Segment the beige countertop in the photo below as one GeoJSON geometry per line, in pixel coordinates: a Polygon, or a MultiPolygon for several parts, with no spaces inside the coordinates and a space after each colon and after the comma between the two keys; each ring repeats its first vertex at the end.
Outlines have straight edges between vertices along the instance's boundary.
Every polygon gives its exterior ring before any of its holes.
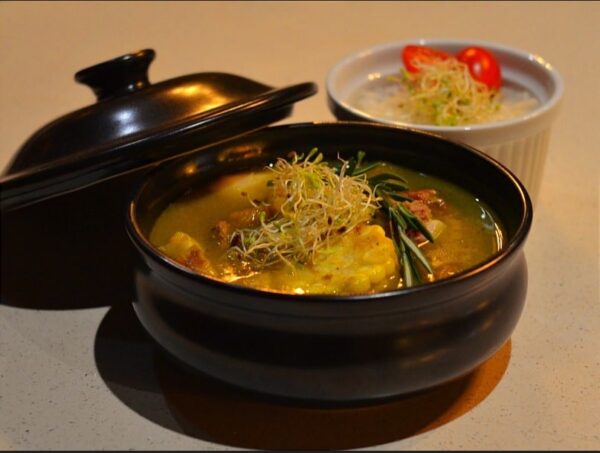
{"type": "MultiPolygon", "coordinates": [[[[402,412],[374,412],[382,423],[364,423],[375,433],[357,446],[387,450],[488,449],[598,450],[600,444],[600,343],[598,174],[600,41],[600,2],[173,2],[1,2],[0,11],[0,168],[4,168],[29,135],[55,117],[94,102],[92,92],[72,80],[78,69],[142,48],[153,48],[158,53],[149,73],[153,82],[195,72],[216,71],[236,73],[277,87],[312,80],[320,86],[319,94],[298,103],[288,122],[334,119],[326,105],[324,81],[328,69],[343,56],[375,44],[418,37],[442,37],[493,41],[539,54],[556,67],[565,80],[565,95],[561,113],[553,128],[545,174],[525,252],[530,273],[526,307],[504,355],[495,358],[500,374],[492,372],[477,385],[490,388],[451,417],[442,414],[425,429],[405,430],[406,420],[393,418],[402,412]],[[387,434],[378,437],[377,427],[386,425],[387,434]]],[[[228,398],[196,397],[198,421],[204,413],[223,424],[191,432],[173,408],[173,400],[149,383],[155,370],[147,348],[116,337],[99,343],[99,330],[125,321],[109,314],[109,306],[69,310],[17,306],[3,299],[0,309],[0,450],[64,449],[133,449],[204,450],[270,446],[268,436],[283,437],[277,417],[268,418],[269,408],[238,406],[265,422],[250,421],[264,441],[255,444],[235,435],[246,427],[228,398]],[[115,363],[100,360],[112,345],[124,354],[118,357],[145,372],[147,380],[116,379],[115,363]]],[[[335,444],[335,438],[328,446],[354,447],[352,442],[335,444]]],[[[295,425],[295,435],[312,436],[295,425]]],[[[281,415],[293,421],[296,414],[281,415]]],[[[22,250],[36,258],[34,250],[22,250]]]]}

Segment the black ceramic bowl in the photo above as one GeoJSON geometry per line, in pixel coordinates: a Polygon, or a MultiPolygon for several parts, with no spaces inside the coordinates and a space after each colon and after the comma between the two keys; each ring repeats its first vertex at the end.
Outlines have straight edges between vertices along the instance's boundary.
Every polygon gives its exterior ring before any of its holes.
{"type": "Polygon", "coordinates": [[[433,387],[469,373],[507,342],[522,312],[527,288],[526,263],[522,249],[532,222],[531,202],[522,184],[504,167],[474,149],[423,132],[373,124],[344,122],[327,124],[294,124],[264,129],[157,168],[138,190],[128,210],[128,232],[141,257],[135,278],[136,293],[134,308],[142,324],[160,345],[178,359],[208,375],[245,388],[273,395],[322,402],[358,402],[389,398],[433,387]],[[261,167],[292,150],[305,152],[316,146],[329,157],[355,155],[357,150],[365,150],[370,160],[386,160],[452,181],[479,197],[495,211],[506,231],[507,239],[503,250],[477,267],[447,279],[412,288],[360,296],[325,296],[285,295],[240,287],[199,276],[164,256],[153,247],[147,237],[158,215],[169,203],[186,190],[224,174],[261,167]]]}

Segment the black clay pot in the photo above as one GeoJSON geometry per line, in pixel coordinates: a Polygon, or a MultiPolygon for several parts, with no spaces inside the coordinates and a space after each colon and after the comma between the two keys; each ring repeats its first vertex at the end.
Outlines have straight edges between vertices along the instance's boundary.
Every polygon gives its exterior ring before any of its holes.
{"type": "Polygon", "coordinates": [[[531,202],[523,186],[506,168],[472,148],[417,131],[363,123],[334,123],[330,124],[295,124],[263,129],[157,168],[142,184],[129,207],[127,222],[129,236],[139,251],[140,260],[135,272],[135,310],[144,327],[168,352],[199,371],[235,385],[276,396],[334,403],[368,401],[393,397],[433,387],[466,374],[486,360],[506,342],[518,322],[526,298],[527,272],[522,249],[532,222],[531,202]],[[443,178],[463,187],[487,203],[503,224],[507,236],[503,250],[477,267],[447,279],[417,287],[364,296],[327,296],[283,295],[234,286],[197,275],[160,254],[146,239],[156,218],[168,203],[186,190],[224,174],[259,167],[292,150],[305,152],[316,146],[329,157],[353,155],[363,149],[371,160],[385,160],[443,178]]]}

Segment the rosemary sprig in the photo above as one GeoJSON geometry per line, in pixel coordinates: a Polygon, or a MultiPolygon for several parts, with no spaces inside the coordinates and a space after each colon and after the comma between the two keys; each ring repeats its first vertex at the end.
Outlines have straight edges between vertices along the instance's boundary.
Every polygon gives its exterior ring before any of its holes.
{"type": "MultiPolygon", "coordinates": [[[[388,218],[392,237],[402,270],[402,276],[406,287],[410,287],[423,282],[417,262],[429,273],[433,273],[430,263],[412,239],[406,233],[408,228],[414,229],[422,233],[424,237],[433,242],[433,237],[421,220],[400,202],[405,201],[412,201],[412,198],[402,193],[409,189],[408,184],[401,176],[391,173],[380,173],[367,179],[376,196],[380,198],[382,207],[388,218]]],[[[364,174],[384,164],[379,161],[366,165],[362,165],[365,155],[364,151],[359,151],[356,158],[351,158],[338,167],[338,171],[344,171],[349,177],[364,174]]]]}

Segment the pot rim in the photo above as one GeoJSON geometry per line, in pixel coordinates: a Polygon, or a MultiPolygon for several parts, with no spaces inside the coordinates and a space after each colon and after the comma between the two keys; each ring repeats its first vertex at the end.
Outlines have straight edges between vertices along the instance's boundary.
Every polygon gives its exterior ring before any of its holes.
{"type": "MultiPolygon", "coordinates": [[[[353,121],[314,121],[312,122],[293,123],[267,127],[258,131],[317,127],[334,128],[338,126],[354,126],[371,129],[396,130],[430,137],[457,145],[485,160],[508,178],[512,184],[518,191],[523,212],[514,234],[502,249],[478,265],[448,278],[416,286],[369,294],[349,295],[335,295],[293,294],[268,291],[229,283],[194,272],[159,252],[142,231],[137,219],[136,213],[140,198],[156,175],[175,165],[182,159],[190,159],[190,154],[173,162],[160,165],[151,172],[134,191],[127,208],[126,229],[134,245],[157,263],[185,278],[206,285],[210,285],[228,292],[270,300],[274,300],[279,303],[310,306],[314,304],[334,305],[341,302],[354,304],[367,303],[371,304],[375,301],[386,301],[390,299],[404,298],[463,284],[467,281],[485,274],[505,262],[522,247],[531,227],[533,212],[531,200],[524,186],[512,172],[499,162],[473,147],[458,141],[450,140],[428,131],[419,130],[411,127],[353,121]]],[[[439,303],[424,303],[414,304],[397,304],[401,311],[419,310],[439,303]]],[[[247,307],[252,311],[269,311],[259,307],[247,307]]],[[[438,302],[447,303],[455,298],[438,302]]],[[[224,146],[225,141],[214,146],[224,146]]],[[[223,300],[223,304],[232,305],[223,300]]]]}

